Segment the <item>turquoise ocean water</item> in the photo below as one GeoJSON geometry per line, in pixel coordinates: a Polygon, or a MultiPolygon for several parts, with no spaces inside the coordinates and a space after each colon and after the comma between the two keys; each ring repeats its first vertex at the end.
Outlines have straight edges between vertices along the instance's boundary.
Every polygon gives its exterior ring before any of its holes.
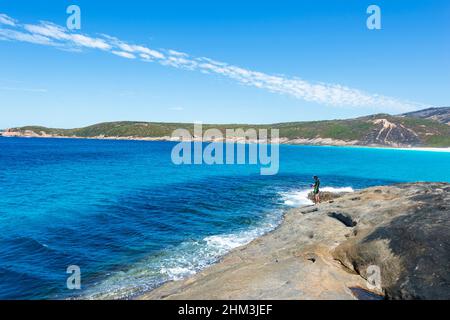
{"type": "Polygon", "coordinates": [[[320,175],[323,188],[349,191],[372,186],[417,181],[439,181],[450,182],[450,153],[361,148],[293,146],[280,146],[280,173],[274,176],[261,176],[259,167],[254,165],[178,166],[172,164],[170,156],[174,143],[166,142],[0,138],[0,299],[130,298],[142,292],[153,288],[168,280],[178,279],[191,275],[214,262],[230,250],[244,244],[276,227],[286,209],[308,203],[306,197],[313,175],[320,175]],[[73,291],[66,288],[67,268],[71,265],[78,265],[81,269],[82,289],[73,291]]]}

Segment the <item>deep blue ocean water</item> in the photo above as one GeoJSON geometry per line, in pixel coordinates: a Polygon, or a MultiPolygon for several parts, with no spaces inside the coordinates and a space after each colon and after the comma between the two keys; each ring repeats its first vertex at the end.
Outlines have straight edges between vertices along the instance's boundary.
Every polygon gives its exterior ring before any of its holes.
{"type": "Polygon", "coordinates": [[[165,142],[0,138],[0,299],[129,298],[153,288],[168,280],[186,277],[214,262],[234,247],[244,244],[276,227],[279,223],[284,211],[293,206],[308,203],[305,197],[313,175],[320,175],[323,187],[360,189],[370,186],[416,181],[450,181],[450,153],[360,148],[291,146],[280,146],[280,173],[274,176],[260,176],[259,166],[249,165],[187,165],[177,166],[171,163],[170,153],[175,143],[165,142]],[[81,269],[82,290],[68,290],[66,286],[66,268],[71,265],[78,265],[81,269]]]}

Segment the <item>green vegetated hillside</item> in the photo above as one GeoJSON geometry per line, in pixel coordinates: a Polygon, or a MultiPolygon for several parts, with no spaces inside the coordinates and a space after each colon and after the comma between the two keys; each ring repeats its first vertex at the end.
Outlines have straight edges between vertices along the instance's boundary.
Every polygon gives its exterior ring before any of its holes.
{"type": "MultiPolygon", "coordinates": [[[[415,112],[414,117],[406,115],[393,116],[386,114],[379,114],[354,119],[282,123],[267,125],[230,124],[212,125],[203,124],[203,131],[212,128],[216,128],[221,130],[241,128],[245,130],[250,128],[259,129],[280,129],[280,137],[291,140],[298,139],[331,139],[349,142],[353,141],[360,145],[404,145],[417,146],[450,147],[450,125],[428,117],[420,118],[415,112]]],[[[171,136],[173,131],[182,127],[193,133],[193,124],[122,121],[96,124],[88,127],[72,129],[59,129],[31,126],[9,129],[10,131],[33,132],[39,135],[46,135],[76,137],[128,137],[132,138],[161,137],[171,136]]]]}

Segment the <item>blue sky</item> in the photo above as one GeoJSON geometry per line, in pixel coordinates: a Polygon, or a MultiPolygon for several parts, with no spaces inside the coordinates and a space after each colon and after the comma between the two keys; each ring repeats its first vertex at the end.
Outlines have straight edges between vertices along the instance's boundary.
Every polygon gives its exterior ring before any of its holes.
{"type": "Polygon", "coordinates": [[[378,112],[396,113],[428,106],[450,105],[450,2],[446,0],[408,0],[384,1],[376,0],[244,1],[113,1],[2,0],[0,4],[0,119],[0,128],[34,124],[56,127],[77,127],[105,121],[122,120],[225,123],[268,123],[353,117],[378,112]],[[82,29],[76,32],[64,30],[67,18],[66,7],[72,4],[80,6],[82,13],[82,29]],[[371,3],[381,7],[382,30],[367,30],[366,25],[366,9],[371,3]]]}

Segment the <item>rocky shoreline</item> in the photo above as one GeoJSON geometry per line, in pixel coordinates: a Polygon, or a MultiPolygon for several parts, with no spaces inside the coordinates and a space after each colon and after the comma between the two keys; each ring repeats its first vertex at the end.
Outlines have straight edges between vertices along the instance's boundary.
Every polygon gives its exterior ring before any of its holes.
{"type": "Polygon", "coordinates": [[[358,299],[357,290],[381,295],[387,299],[450,299],[450,183],[415,183],[370,188],[358,192],[340,195],[317,206],[301,207],[288,212],[279,228],[245,246],[236,249],[223,258],[220,262],[185,280],[170,282],[139,297],[139,299],[331,299],[358,299]]]}
{"type": "MultiPolygon", "coordinates": [[[[358,141],[348,141],[326,138],[303,139],[301,138],[294,139],[280,138],[277,140],[271,142],[280,144],[289,145],[318,146],[349,147],[378,148],[388,149],[407,150],[427,151],[450,152],[450,147],[415,147],[411,145],[405,145],[401,144],[397,145],[367,144],[362,144],[358,141]]],[[[0,137],[11,138],[39,138],[46,139],[50,138],[57,139],[73,139],[127,141],[152,141],[175,142],[179,142],[179,138],[173,138],[168,136],[154,137],[122,137],[100,136],[90,137],[64,136],[44,134],[37,134],[33,132],[28,133],[6,131],[1,133],[0,132],[0,137]]],[[[258,140],[251,140],[240,138],[223,140],[225,139],[210,139],[202,140],[194,138],[193,137],[192,142],[200,141],[208,143],[213,142],[242,143],[258,143],[258,140]]]]}

